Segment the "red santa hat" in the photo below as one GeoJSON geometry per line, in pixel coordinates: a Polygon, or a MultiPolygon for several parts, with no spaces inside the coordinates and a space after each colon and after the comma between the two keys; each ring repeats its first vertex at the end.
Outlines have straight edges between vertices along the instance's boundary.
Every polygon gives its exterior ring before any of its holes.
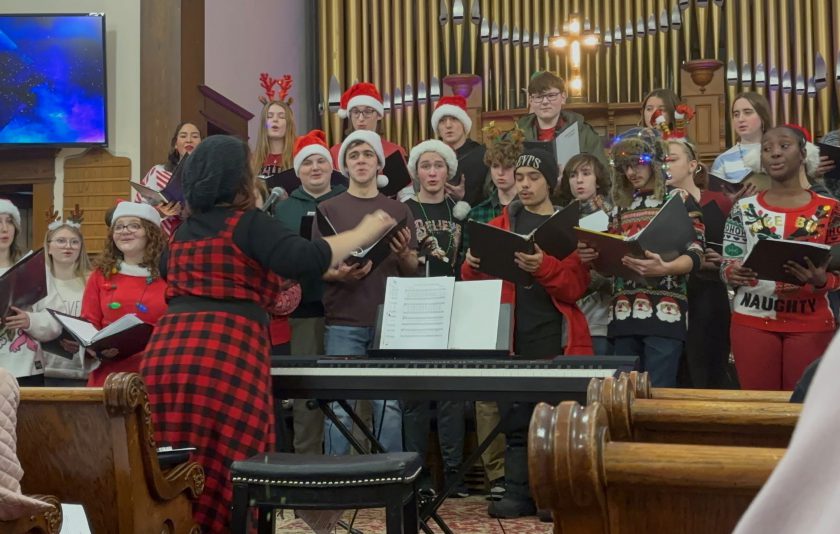
{"type": "Polygon", "coordinates": [[[676,300],[670,297],[664,297],[660,299],[659,304],[660,305],[664,304],[668,305],[672,305],[676,308],[679,308],[678,304],[676,300]]]}
{"type": "Polygon", "coordinates": [[[296,174],[299,174],[299,170],[304,160],[310,156],[318,154],[323,156],[334,166],[331,154],[326,143],[326,134],[321,130],[316,129],[296,138],[293,150],[293,167],[296,174]]]}
{"type": "Polygon", "coordinates": [[[120,217],[135,217],[146,220],[160,227],[161,223],[161,217],[157,210],[149,204],[125,201],[119,203],[116,207],[111,219],[113,225],[120,217]]]}
{"type": "MultiPolygon", "coordinates": [[[[380,136],[376,132],[367,130],[355,130],[344,139],[339,149],[338,162],[339,169],[344,175],[349,177],[349,174],[345,159],[346,150],[349,145],[356,141],[361,141],[366,143],[372,147],[377,156],[378,162],[378,170],[380,171],[384,168],[385,162],[384,152],[380,136]]],[[[388,185],[388,178],[381,174],[377,176],[377,185],[380,189],[388,185]]]]}
{"type": "Polygon", "coordinates": [[[437,103],[431,118],[431,123],[433,130],[437,133],[438,124],[445,116],[451,116],[457,119],[463,124],[466,136],[470,133],[472,122],[467,112],[467,103],[464,97],[457,95],[443,96],[437,103]]]}
{"type": "Polygon", "coordinates": [[[376,110],[380,118],[384,115],[384,106],[382,97],[375,85],[365,82],[360,82],[349,87],[342,95],[340,101],[340,107],[338,111],[338,116],[342,118],[347,118],[352,108],[362,106],[368,106],[376,110]]]}

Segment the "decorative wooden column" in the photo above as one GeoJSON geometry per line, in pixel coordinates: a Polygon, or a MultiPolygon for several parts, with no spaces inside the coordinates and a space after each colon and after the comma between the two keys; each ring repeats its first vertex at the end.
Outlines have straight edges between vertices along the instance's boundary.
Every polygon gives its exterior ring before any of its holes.
{"type": "Polygon", "coordinates": [[[198,87],[203,84],[205,67],[204,54],[205,37],[204,32],[205,0],[142,0],[141,5],[141,94],[140,111],[141,155],[140,168],[143,173],[153,165],[162,162],[168,152],[173,128],[181,121],[190,121],[197,125],[202,132],[206,132],[206,123],[199,111],[202,99],[198,87]]]}
{"type": "Polygon", "coordinates": [[[685,62],[682,67],[681,82],[683,101],[695,109],[696,114],[694,120],[689,124],[687,136],[697,145],[700,158],[703,162],[710,165],[716,156],[726,149],[725,93],[725,75],[722,62],[712,59],[702,59],[685,62]]]}

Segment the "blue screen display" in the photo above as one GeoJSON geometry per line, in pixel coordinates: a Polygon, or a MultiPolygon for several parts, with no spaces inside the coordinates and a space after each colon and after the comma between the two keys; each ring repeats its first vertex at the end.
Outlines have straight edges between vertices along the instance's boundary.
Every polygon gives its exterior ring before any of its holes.
{"type": "Polygon", "coordinates": [[[30,15],[24,16],[0,15],[0,144],[41,144],[60,145],[103,144],[107,143],[106,88],[104,45],[104,17],[84,15],[30,15]]]}

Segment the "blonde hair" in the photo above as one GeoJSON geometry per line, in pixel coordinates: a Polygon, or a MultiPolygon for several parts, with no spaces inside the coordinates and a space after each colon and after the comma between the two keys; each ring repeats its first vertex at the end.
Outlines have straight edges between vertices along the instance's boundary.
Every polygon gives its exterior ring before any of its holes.
{"type": "Polygon", "coordinates": [[[287,170],[293,166],[293,151],[296,138],[296,130],[294,114],[289,104],[280,101],[272,100],[263,105],[260,115],[260,125],[256,140],[256,145],[252,155],[251,168],[254,175],[259,175],[266,159],[270,152],[270,146],[266,124],[268,112],[270,107],[276,105],[281,107],[285,112],[286,129],[284,139],[284,146],[282,155],[281,170],[287,170]]]}
{"type": "Polygon", "coordinates": [[[694,161],[697,163],[697,167],[692,177],[694,184],[702,190],[707,189],[709,184],[708,170],[707,170],[705,165],[700,161],[693,143],[684,138],[674,138],[667,141],[668,145],[674,144],[680,146],[688,158],[689,161],[694,161]]]}
{"type": "MultiPolygon", "coordinates": [[[[80,228],[65,223],[53,229],[48,229],[45,235],[44,244],[45,250],[48,250],[48,245],[56,233],[61,230],[66,229],[70,231],[79,238],[81,243],[79,251],[79,255],[74,266],[74,274],[85,281],[93,269],[86,250],[85,241],[80,228]]],[[[54,262],[52,256],[47,252],[46,257],[47,265],[52,275],[55,276],[54,262]]]]}

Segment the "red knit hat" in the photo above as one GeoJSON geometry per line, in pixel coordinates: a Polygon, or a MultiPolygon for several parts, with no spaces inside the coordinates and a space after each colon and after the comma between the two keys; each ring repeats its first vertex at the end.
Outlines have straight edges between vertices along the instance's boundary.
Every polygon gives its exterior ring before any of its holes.
{"type": "Polygon", "coordinates": [[[438,124],[445,116],[451,116],[457,119],[463,124],[466,136],[470,133],[472,122],[467,112],[467,103],[464,97],[457,95],[443,96],[437,103],[431,119],[431,124],[435,133],[437,133],[438,124]]]}
{"type": "Polygon", "coordinates": [[[376,110],[381,118],[384,114],[384,109],[383,100],[376,86],[370,83],[364,82],[360,82],[349,87],[342,95],[340,101],[340,107],[338,111],[339,118],[347,118],[351,109],[358,106],[368,106],[376,110]]]}
{"type": "Polygon", "coordinates": [[[322,155],[330,162],[331,166],[334,166],[333,160],[326,142],[326,134],[321,130],[314,129],[304,135],[298,137],[295,141],[293,152],[293,166],[296,174],[299,174],[299,169],[305,159],[312,155],[318,154],[322,155]]]}

